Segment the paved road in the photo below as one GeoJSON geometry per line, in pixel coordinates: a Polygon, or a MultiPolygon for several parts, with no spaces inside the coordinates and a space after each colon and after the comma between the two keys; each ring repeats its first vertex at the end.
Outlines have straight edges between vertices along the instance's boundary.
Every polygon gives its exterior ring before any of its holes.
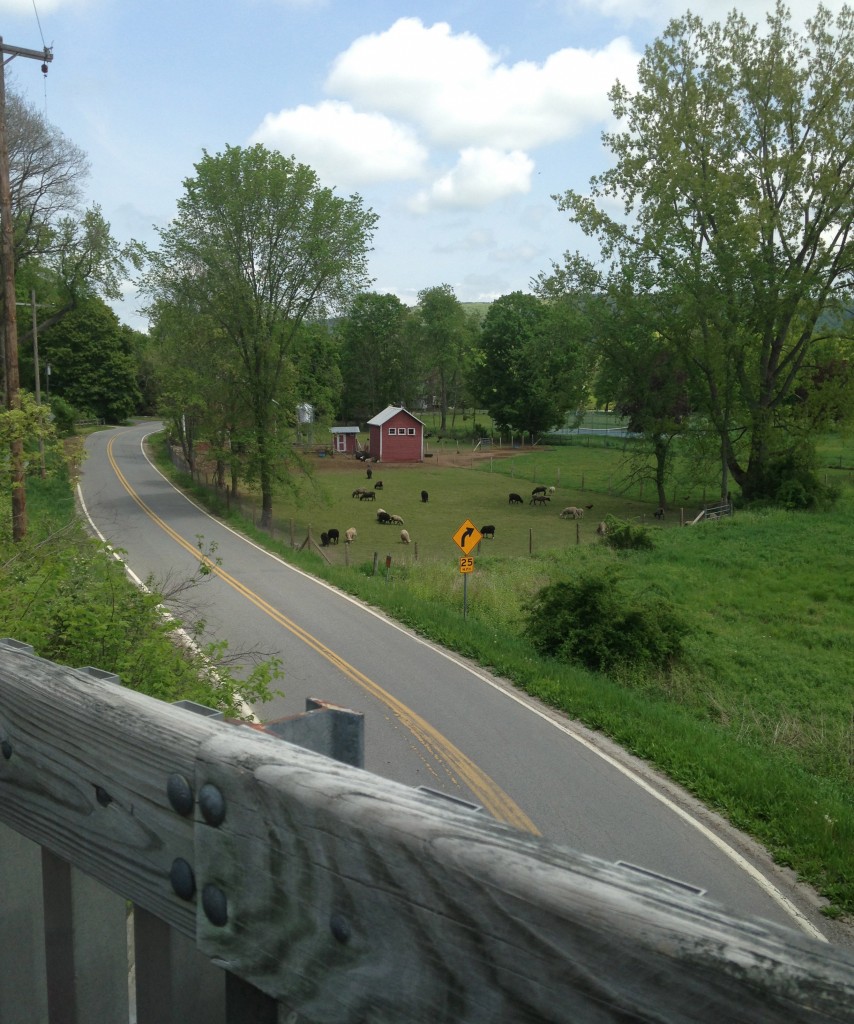
{"type": "Polygon", "coordinates": [[[707,891],[709,896],[745,915],[770,919],[821,936],[825,928],[807,899],[754,846],[621,750],[515,691],[509,684],[423,640],[376,612],[261,550],[206,514],[171,486],[146,459],[141,440],[154,428],[150,424],[92,434],[80,490],[88,516],[103,537],[126,552],[125,560],[138,577],[177,582],[190,576],[198,562],[198,537],[215,546],[221,565],[193,596],[212,636],[228,640],[232,650],[254,650],[283,659],[285,696],[257,710],[267,720],[302,711],[306,697],[319,697],[365,713],[367,769],[409,785],[423,785],[480,805],[494,816],[606,860],[627,862],[707,891]]]}

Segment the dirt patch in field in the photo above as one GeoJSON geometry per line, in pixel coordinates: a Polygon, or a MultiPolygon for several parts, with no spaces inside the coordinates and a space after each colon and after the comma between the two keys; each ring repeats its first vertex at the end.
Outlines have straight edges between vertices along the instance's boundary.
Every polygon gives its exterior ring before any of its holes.
{"type": "Polygon", "coordinates": [[[310,460],[315,471],[322,472],[351,471],[357,467],[371,468],[375,475],[384,467],[392,467],[396,470],[409,468],[417,469],[423,466],[434,466],[438,468],[471,468],[493,460],[514,458],[520,455],[545,451],[549,449],[535,447],[517,448],[493,448],[474,452],[462,448],[458,450],[449,447],[441,450],[435,450],[420,463],[383,462],[379,463],[367,462],[363,463],[351,456],[340,455],[321,457],[313,455],[310,460]]]}

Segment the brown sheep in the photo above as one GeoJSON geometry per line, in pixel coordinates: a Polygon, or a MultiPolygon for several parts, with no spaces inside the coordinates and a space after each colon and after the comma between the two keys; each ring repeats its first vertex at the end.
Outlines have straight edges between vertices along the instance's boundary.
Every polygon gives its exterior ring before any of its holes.
{"type": "Polygon", "coordinates": [[[562,518],[568,518],[579,519],[583,518],[584,510],[581,508],[573,506],[567,506],[558,514],[562,518]]]}

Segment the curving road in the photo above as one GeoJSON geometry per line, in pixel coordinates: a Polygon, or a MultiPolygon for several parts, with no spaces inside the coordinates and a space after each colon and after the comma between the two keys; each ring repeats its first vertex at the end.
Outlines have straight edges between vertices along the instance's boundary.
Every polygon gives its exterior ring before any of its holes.
{"type": "Polygon", "coordinates": [[[623,861],[701,889],[742,916],[767,918],[824,939],[824,927],[810,900],[754,845],[619,748],[514,690],[509,684],[422,639],[368,607],[274,557],[215,520],[175,489],[145,458],[143,440],[157,425],[146,424],[91,434],[79,494],[91,524],[103,538],[122,551],[136,577],[176,581],[187,578],[198,564],[200,535],[221,562],[196,595],[210,635],[228,640],[231,649],[275,655],[283,660],[285,696],[258,710],[268,720],[304,711],[306,697],[318,697],[365,713],[367,770],[409,785],[424,785],[478,805],[497,818],[610,861],[623,861]]]}

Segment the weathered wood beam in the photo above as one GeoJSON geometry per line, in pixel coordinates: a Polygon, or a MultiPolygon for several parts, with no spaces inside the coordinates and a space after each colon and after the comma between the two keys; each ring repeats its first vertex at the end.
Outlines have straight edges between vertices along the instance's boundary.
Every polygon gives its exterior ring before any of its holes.
{"type": "Polygon", "coordinates": [[[503,826],[481,815],[441,806],[416,792],[265,735],[206,719],[32,657],[0,651],[0,818],[127,895],[185,933],[191,931],[204,955],[313,1023],[368,1019],[374,1022],[679,1021],[775,1022],[850,1021],[854,995],[854,956],[783,928],[734,918],[714,903],[503,826]]]}

